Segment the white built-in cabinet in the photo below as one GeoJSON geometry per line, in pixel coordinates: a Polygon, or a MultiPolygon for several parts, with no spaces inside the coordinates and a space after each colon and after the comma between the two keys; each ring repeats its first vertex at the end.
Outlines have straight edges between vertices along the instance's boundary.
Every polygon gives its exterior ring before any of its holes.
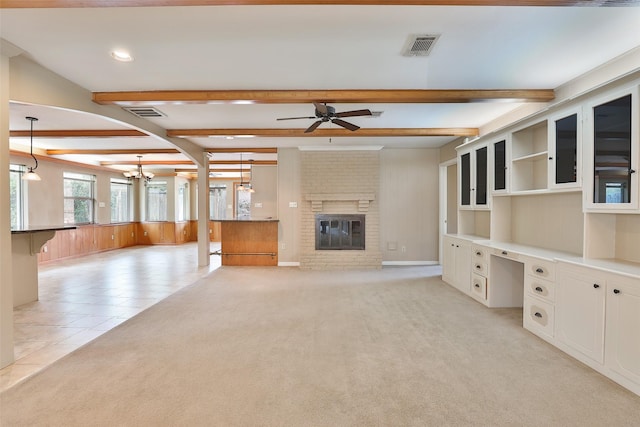
{"type": "Polygon", "coordinates": [[[589,101],[585,107],[586,138],[589,143],[585,163],[585,176],[587,176],[584,195],[584,203],[586,211],[599,212],[633,212],[638,213],[640,197],[638,172],[639,162],[639,126],[640,116],[638,104],[639,88],[635,85],[610,92],[589,101]]]}
{"type": "Polygon", "coordinates": [[[640,77],[626,78],[619,83],[613,82],[566,101],[485,137],[481,137],[458,147],[458,234],[443,238],[443,280],[488,307],[523,307],[523,327],[640,395],[640,178],[640,77]]]}
{"type": "Polygon", "coordinates": [[[459,153],[459,174],[458,179],[460,184],[459,199],[459,209],[488,209],[490,197],[489,174],[489,162],[490,158],[488,144],[475,146],[470,150],[459,153]]]}
{"type": "Polygon", "coordinates": [[[604,357],[604,331],[606,282],[605,275],[591,269],[574,269],[563,267],[558,274],[558,283],[556,297],[556,337],[560,343],[569,348],[568,352],[575,356],[575,352],[587,357],[598,363],[603,363],[604,357]]]}
{"type": "Polygon", "coordinates": [[[606,312],[605,364],[616,381],[631,385],[636,393],[640,394],[640,287],[637,279],[633,279],[616,275],[612,275],[607,281],[606,312]]]}
{"type": "Polygon", "coordinates": [[[465,239],[461,239],[445,236],[443,239],[443,279],[464,293],[468,293],[470,288],[471,268],[471,245],[469,241],[465,239]]]}

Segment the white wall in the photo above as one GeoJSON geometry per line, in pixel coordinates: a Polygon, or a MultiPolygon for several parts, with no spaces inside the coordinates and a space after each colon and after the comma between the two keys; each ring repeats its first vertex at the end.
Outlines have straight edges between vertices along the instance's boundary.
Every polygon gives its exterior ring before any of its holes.
{"type": "Polygon", "coordinates": [[[383,262],[438,262],[439,219],[439,168],[440,154],[438,149],[382,149],[380,156],[380,238],[383,262]]]}

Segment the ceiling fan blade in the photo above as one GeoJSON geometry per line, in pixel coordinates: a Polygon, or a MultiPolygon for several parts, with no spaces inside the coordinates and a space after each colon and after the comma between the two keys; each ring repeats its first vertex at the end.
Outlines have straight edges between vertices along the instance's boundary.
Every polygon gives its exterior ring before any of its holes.
{"type": "Polygon", "coordinates": [[[322,115],[326,115],[328,114],[328,110],[326,104],[324,104],[313,102],[314,105],[317,111],[322,115]]]}
{"type": "Polygon", "coordinates": [[[344,117],[365,116],[371,116],[372,112],[368,109],[364,109],[360,110],[356,110],[343,112],[336,113],[335,117],[344,117]]]}
{"type": "Polygon", "coordinates": [[[334,119],[330,121],[351,131],[355,131],[359,129],[360,127],[353,124],[340,119],[334,119]]]}
{"type": "Polygon", "coordinates": [[[277,118],[276,120],[280,121],[281,120],[288,120],[305,119],[314,119],[317,117],[290,117],[288,118],[277,118]]]}
{"type": "Polygon", "coordinates": [[[314,131],[322,122],[322,120],[319,120],[315,122],[304,131],[304,133],[309,133],[314,131]]]}

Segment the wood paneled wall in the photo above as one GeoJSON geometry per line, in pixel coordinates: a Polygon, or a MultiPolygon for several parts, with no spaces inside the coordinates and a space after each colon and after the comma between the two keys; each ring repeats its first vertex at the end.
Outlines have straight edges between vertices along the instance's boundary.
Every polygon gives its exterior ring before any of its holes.
{"type": "MultiPolygon", "coordinates": [[[[38,256],[38,263],[45,263],[65,258],[78,257],[95,253],[138,245],[171,245],[182,244],[192,241],[197,241],[197,221],[186,221],[184,222],[150,222],[98,225],[98,224],[79,226],[75,229],[58,231],[54,237],[44,245],[38,256]]],[[[220,222],[210,222],[209,231],[210,241],[220,241],[220,222]]]]}

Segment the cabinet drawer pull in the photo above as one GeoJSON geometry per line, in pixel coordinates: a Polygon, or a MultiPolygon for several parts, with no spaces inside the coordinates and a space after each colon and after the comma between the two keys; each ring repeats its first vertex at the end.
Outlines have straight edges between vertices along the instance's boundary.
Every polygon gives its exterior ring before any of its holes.
{"type": "Polygon", "coordinates": [[[629,174],[632,174],[636,172],[634,169],[630,169],[629,172],[629,174]]]}
{"type": "Polygon", "coordinates": [[[539,312],[537,312],[533,315],[536,317],[541,318],[543,317],[541,313],[539,312]]]}
{"type": "Polygon", "coordinates": [[[543,269],[539,267],[534,270],[538,273],[544,273],[544,269],[543,269]]]}
{"type": "Polygon", "coordinates": [[[614,289],[613,291],[615,294],[619,294],[622,292],[618,289],[614,289]]]}
{"type": "Polygon", "coordinates": [[[508,253],[509,252],[505,251],[500,252],[503,254],[501,255],[508,255],[508,253]]]}
{"type": "Polygon", "coordinates": [[[477,288],[480,288],[480,285],[478,284],[473,285],[477,288]]]}
{"type": "Polygon", "coordinates": [[[476,255],[479,256],[483,255],[482,254],[482,252],[478,251],[476,251],[476,255]]]}
{"type": "Polygon", "coordinates": [[[543,292],[543,289],[539,286],[538,286],[534,289],[538,292],[543,292]]]}
{"type": "Polygon", "coordinates": [[[475,268],[479,270],[483,269],[482,268],[481,265],[476,265],[475,268]]]}
{"type": "Polygon", "coordinates": [[[593,286],[596,290],[597,289],[601,286],[597,284],[593,284],[593,286]]]}

